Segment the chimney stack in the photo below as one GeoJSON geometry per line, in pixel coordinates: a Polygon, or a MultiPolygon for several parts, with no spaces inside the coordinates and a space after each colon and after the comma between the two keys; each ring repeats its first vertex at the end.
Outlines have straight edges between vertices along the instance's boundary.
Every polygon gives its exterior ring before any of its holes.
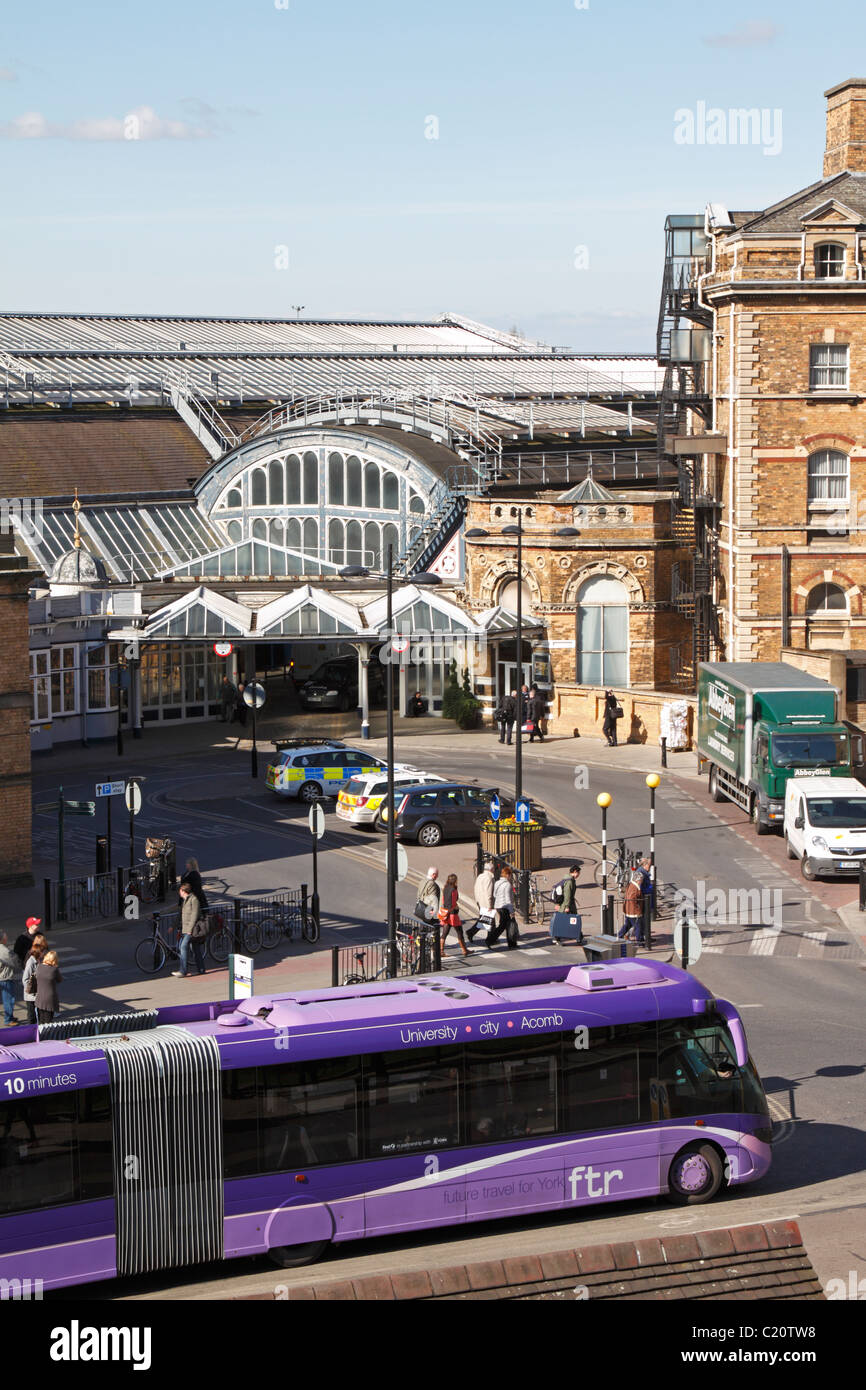
{"type": "Polygon", "coordinates": [[[825,91],[827,102],[826,144],[823,166],[823,177],[827,178],[844,171],[866,172],[866,79],[851,78],[825,91]]]}

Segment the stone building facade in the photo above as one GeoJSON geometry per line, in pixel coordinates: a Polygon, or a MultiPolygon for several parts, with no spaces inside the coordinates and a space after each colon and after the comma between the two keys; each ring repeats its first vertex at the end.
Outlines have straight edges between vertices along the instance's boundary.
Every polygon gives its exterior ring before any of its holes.
{"type": "MultiPolygon", "coordinates": [[[[569,729],[595,710],[606,686],[624,692],[674,689],[685,649],[691,648],[691,621],[674,604],[675,574],[689,553],[689,537],[681,535],[671,492],[638,490],[611,492],[589,479],[568,493],[540,492],[531,498],[497,495],[470,500],[466,524],[466,587],[462,596],[470,610],[484,611],[499,603],[514,611],[517,576],[516,541],[502,529],[521,522],[524,641],[522,677],[547,689],[554,728],[569,729]]],[[[476,662],[475,683],[490,711],[517,680],[515,644],[500,642],[488,648],[486,668],[476,662]]]]}
{"type": "Polygon", "coordinates": [[[31,861],[31,785],[29,732],[30,706],[28,639],[28,590],[35,577],[24,558],[14,555],[11,534],[0,534],[0,821],[4,829],[0,841],[0,885],[32,884],[31,861]]]}
{"type": "MultiPolygon", "coordinates": [[[[715,202],[688,227],[676,224],[670,232],[665,291],[674,326],[667,360],[681,393],[700,408],[683,410],[667,449],[677,455],[702,526],[703,574],[712,611],[714,644],[698,655],[733,660],[777,660],[782,649],[859,651],[866,647],[866,408],[866,81],[855,78],[827,91],[827,136],[822,179],[759,212],[731,212],[715,202]]],[[[866,699],[856,671],[847,682],[852,704],[866,699]]]]}

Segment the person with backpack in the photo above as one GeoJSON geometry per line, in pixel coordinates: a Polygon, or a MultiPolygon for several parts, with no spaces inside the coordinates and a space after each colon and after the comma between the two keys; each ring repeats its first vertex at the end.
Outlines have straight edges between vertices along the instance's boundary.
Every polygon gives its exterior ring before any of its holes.
{"type": "Polygon", "coordinates": [[[499,716],[499,742],[511,745],[514,725],[517,715],[517,691],[513,691],[503,697],[497,712],[499,716]]]}
{"type": "Polygon", "coordinates": [[[551,895],[558,911],[573,915],[577,913],[576,890],[582,866],[578,863],[573,863],[570,868],[568,876],[555,885],[551,895]]]}
{"type": "Polygon", "coordinates": [[[643,945],[642,885],[643,881],[643,875],[640,869],[635,869],[631,874],[625,889],[623,907],[624,917],[623,926],[618,934],[620,939],[627,938],[631,932],[635,932],[635,939],[638,945],[643,945]]]}

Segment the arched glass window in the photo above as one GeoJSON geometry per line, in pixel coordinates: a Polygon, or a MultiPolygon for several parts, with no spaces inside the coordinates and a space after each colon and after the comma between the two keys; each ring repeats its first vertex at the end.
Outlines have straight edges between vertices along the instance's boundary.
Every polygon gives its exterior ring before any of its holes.
{"type": "Polygon", "coordinates": [[[238,508],[242,507],[242,494],[239,487],[234,487],[228,493],[225,504],[226,508],[238,508]]]}
{"type": "Polygon", "coordinates": [[[411,513],[418,515],[424,515],[425,511],[425,503],[423,498],[415,492],[411,495],[409,507],[411,513]]]}
{"type": "Polygon", "coordinates": [[[346,468],[347,480],[346,495],[347,505],[351,507],[359,507],[363,506],[362,487],[362,466],[359,458],[351,455],[347,460],[346,468]]]}
{"type": "Polygon", "coordinates": [[[816,278],[838,278],[844,276],[845,244],[831,243],[822,243],[815,247],[814,256],[815,274],[816,278]]]}
{"type": "Polygon", "coordinates": [[[847,500],[848,494],[849,459],[844,453],[833,450],[821,450],[809,456],[808,463],[808,501],[839,500],[847,500]]]}
{"type": "Polygon", "coordinates": [[[380,509],[381,505],[380,470],[376,464],[368,463],[364,469],[364,506],[369,509],[380,509]]]}
{"type": "Polygon", "coordinates": [[[360,523],[351,520],[346,527],[346,564],[358,566],[366,563],[363,552],[362,529],[360,523]]]}
{"type": "Polygon", "coordinates": [[[363,563],[377,570],[381,569],[382,560],[381,541],[381,535],[379,525],[371,522],[366,524],[364,531],[364,548],[366,553],[363,563]]]}
{"type": "Polygon", "coordinates": [[[258,468],[252,471],[251,476],[251,506],[267,505],[267,477],[264,469],[258,468]]]}
{"type": "Polygon", "coordinates": [[[264,519],[258,518],[252,522],[252,537],[262,540],[267,540],[267,523],[264,519]]]}
{"type": "Polygon", "coordinates": [[[383,487],[382,506],[388,510],[399,510],[399,480],[396,474],[385,470],[383,478],[383,487]]]}
{"type": "Polygon", "coordinates": [[[392,546],[393,561],[395,565],[400,553],[399,540],[399,533],[398,528],[394,525],[389,523],[383,526],[382,531],[382,553],[383,563],[387,564],[388,545],[392,546]]]}
{"type": "Polygon", "coordinates": [[[290,518],[286,524],[286,538],[285,542],[286,548],[291,550],[300,551],[301,547],[301,528],[300,521],[295,518],[290,518]]]}
{"type": "Polygon", "coordinates": [[[277,519],[270,522],[269,527],[269,540],[273,545],[283,546],[284,542],[284,524],[281,520],[277,519]]]}
{"type": "Polygon", "coordinates": [[[282,505],[284,501],[284,466],[281,460],[274,460],[269,465],[268,471],[269,477],[269,503],[277,505],[282,505]]]}
{"type": "Polygon", "coordinates": [[[813,588],[808,595],[806,601],[806,614],[819,614],[823,615],[847,613],[848,609],[846,592],[835,583],[823,582],[813,588]]]}
{"type": "Polygon", "coordinates": [[[303,524],[303,548],[305,555],[310,555],[317,556],[318,552],[318,522],[313,518],[306,518],[303,524]]]}
{"type": "Polygon", "coordinates": [[[597,575],[587,580],[579,589],[577,612],[578,683],[584,685],[625,687],[628,683],[628,593],[622,582],[608,575],[597,575]]]}
{"type": "Polygon", "coordinates": [[[304,505],[315,505],[318,500],[318,458],[314,452],[309,451],[304,454],[303,481],[303,499],[304,505]]]}
{"type": "MultiPolygon", "coordinates": [[[[509,612],[517,614],[517,596],[518,588],[516,576],[505,579],[500,588],[498,596],[498,603],[509,612]]],[[[522,607],[523,615],[527,614],[532,605],[532,593],[525,581],[522,585],[522,607]]]]}
{"type": "Polygon", "coordinates": [[[287,485],[286,492],[286,503],[290,505],[295,504],[300,504],[301,499],[300,480],[300,460],[297,455],[290,454],[286,462],[287,485]]]}
{"type": "Polygon", "coordinates": [[[337,453],[331,453],[329,457],[329,486],[328,495],[330,504],[343,506],[345,494],[344,487],[344,464],[342,456],[337,453]]]}
{"type": "Polygon", "coordinates": [[[234,542],[240,542],[243,535],[242,524],[238,521],[234,520],[229,522],[226,529],[230,540],[234,542]]]}
{"type": "Polygon", "coordinates": [[[341,566],[346,565],[344,537],[344,527],[342,521],[333,519],[329,522],[328,533],[328,552],[327,559],[333,563],[341,566]]]}

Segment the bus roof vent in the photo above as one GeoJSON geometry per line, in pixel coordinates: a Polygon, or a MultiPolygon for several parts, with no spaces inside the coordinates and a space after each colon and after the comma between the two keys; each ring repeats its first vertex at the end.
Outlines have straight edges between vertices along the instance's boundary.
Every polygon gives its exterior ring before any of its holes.
{"type": "Polygon", "coordinates": [[[620,989],[642,985],[651,985],[663,982],[666,978],[653,962],[640,961],[635,959],[624,959],[600,964],[577,966],[571,968],[566,977],[566,984],[586,992],[595,992],[601,989],[620,989]]]}

